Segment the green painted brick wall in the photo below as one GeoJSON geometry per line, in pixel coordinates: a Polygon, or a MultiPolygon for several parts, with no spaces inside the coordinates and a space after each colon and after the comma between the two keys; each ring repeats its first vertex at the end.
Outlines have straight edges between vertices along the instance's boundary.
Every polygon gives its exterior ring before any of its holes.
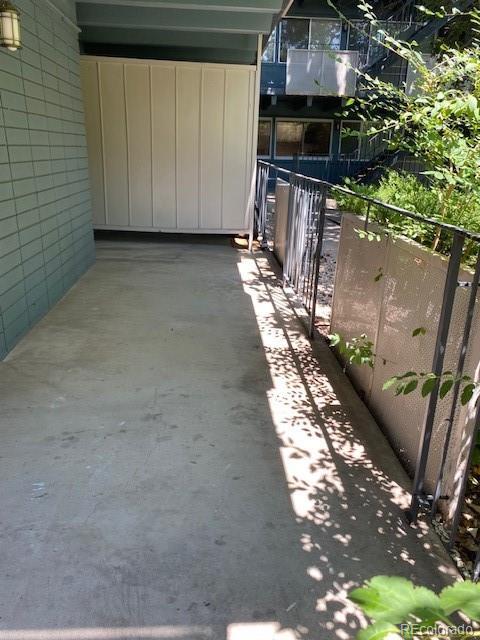
{"type": "Polygon", "coordinates": [[[14,0],[21,12],[22,49],[14,53],[0,49],[0,360],[8,353],[24,333],[40,319],[67,291],[94,261],[94,252],[84,119],[79,74],[78,33],[43,0],[14,0]]]}

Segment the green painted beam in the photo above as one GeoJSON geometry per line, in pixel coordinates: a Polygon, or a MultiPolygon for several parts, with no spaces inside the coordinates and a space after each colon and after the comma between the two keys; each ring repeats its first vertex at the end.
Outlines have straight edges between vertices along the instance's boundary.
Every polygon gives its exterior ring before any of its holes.
{"type": "Polygon", "coordinates": [[[172,30],[254,34],[270,32],[273,18],[272,13],[233,12],[184,10],[145,7],[119,6],[95,4],[81,4],[76,7],[79,26],[98,26],[131,29],[151,29],[157,27],[163,30],[172,30]]]}
{"type": "Polygon", "coordinates": [[[215,49],[188,47],[167,47],[143,45],[133,45],[121,43],[115,44],[92,42],[81,42],[81,52],[86,55],[104,56],[126,58],[167,60],[191,62],[228,64],[243,64],[252,65],[256,63],[256,52],[248,50],[215,49]]]}
{"type": "Polygon", "coordinates": [[[84,27],[80,35],[80,41],[85,42],[90,42],[133,45],[145,45],[167,47],[207,49],[217,49],[256,52],[257,48],[257,36],[251,35],[191,32],[150,29],[129,29],[94,27],[84,27]]]}
{"type": "MultiPolygon", "coordinates": [[[[280,12],[282,5],[282,0],[93,0],[96,4],[108,5],[162,8],[166,8],[186,10],[222,11],[229,12],[243,12],[266,13],[274,14],[280,12]]],[[[92,0],[77,0],[77,4],[90,4],[92,0]]]]}

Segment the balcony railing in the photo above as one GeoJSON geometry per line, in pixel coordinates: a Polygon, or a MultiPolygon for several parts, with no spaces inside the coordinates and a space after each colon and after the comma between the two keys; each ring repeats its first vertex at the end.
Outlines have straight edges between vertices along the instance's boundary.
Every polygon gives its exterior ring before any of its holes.
{"type": "MultiPolygon", "coordinates": [[[[273,248],[282,263],[284,285],[288,294],[307,311],[309,337],[317,337],[317,294],[326,288],[324,252],[328,218],[339,213],[334,202],[341,193],[364,207],[364,216],[342,213],[342,228],[336,262],[336,276],[333,286],[333,319],[330,330],[337,332],[341,316],[346,337],[350,337],[358,315],[352,305],[362,287],[372,286],[380,254],[384,260],[383,274],[392,287],[397,282],[404,286],[408,264],[422,264],[423,271],[433,258],[432,252],[409,240],[403,241],[395,219],[409,219],[434,233],[441,233],[450,246],[448,260],[444,257],[431,264],[431,273],[412,271],[414,282],[408,315],[421,313],[438,318],[428,345],[426,363],[437,378],[437,384],[417,413],[410,413],[407,404],[394,414],[383,413],[384,428],[407,467],[415,473],[407,518],[415,524],[421,510],[429,512],[432,519],[441,511],[449,550],[457,540],[480,417],[480,402],[474,400],[462,413],[459,401],[462,377],[467,363],[475,359],[469,355],[474,343],[475,329],[474,321],[480,282],[480,234],[388,204],[323,180],[309,177],[263,161],[258,161],[254,230],[265,249],[273,248]],[[456,382],[444,404],[438,403],[443,366],[450,360],[455,368],[456,382]],[[373,260],[364,258],[369,252],[361,235],[375,234],[385,250],[375,250],[373,260]],[[437,293],[421,289],[419,284],[434,272],[442,272],[437,293]],[[477,257],[475,271],[465,271],[461,265],[471,242],[477,257]],[[403,431],[414,437],[413,444],[419,446],[410,459],[404,458],[403,431]],[[274,207],[268,207],[268,185],[272,177],[276,188],[274,207]],[[412,423],[399,414],[404,409],[406,415],[415,416],[412,423]],[[421,304],[418,298],[427,294],[428,304],[421,304]],[[345,294],[345,288],[353,279],[354,283],[345,294]],[[412,260],[415,250],[422,251],[412,260]]],[[[392,301],[379,297],[376,290],[371,314],[378,319],[388,314],[392,301]]],[[[474,579],[480,579],[480,549],[471,549],[477,553],[472,568],[474,579]]],[[[402,331],[406,316],[404,312],[396,322],[402,331]]],[[[394,311],[398,312],[400,301],[396,297],[394,311]]],[[[347,370],[355,375],[350,365],[347,370]]]]}
{"type": "Polygon", "coordinates": [[[286,95],[306,95],[346,97],[354,96],[356,92],[356,75],[355,71],[359,65],[359,53],[355,51],[310,50],[290,49],[287,56],[286,83],[286,95]]]}

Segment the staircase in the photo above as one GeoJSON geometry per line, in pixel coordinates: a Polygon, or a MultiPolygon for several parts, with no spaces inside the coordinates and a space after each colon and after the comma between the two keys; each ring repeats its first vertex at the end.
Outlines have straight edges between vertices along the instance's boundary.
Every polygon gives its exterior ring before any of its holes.
{"type": "Polygon", "coordinates": [[[378,183],[388,169],[393,168],[397,162],[400,154],[405,152],[384,150],[368,162],[354,178],[357,183],[366,185],[378,183]]]}
{"type": "MultiPolygon", "coordinates": [[[[406,41],[410,41],[414,40],[419,43],[437,33],[445,26],[451,22],[455,17],[451,14],[443,18],[436,17],[429,19],[417,9],[416,0],[411,0],[401,4],[402,6],[389,17],[383,20],[390,22],[405,22],[407,28],[399,34],[402,40],[406,41]]],[[[398,59],[397,55],[385,49],[383,53],[372,59],[368,56],[366,64],[361,68],[362,73],[377,77],[398,59]]],[[[474,5],[474,0],[459,0],[454,6],[463,12],[470,10],[474,5]]]]}
{"type": "MultiPolygon", "coordinates": [[[[417,9],[417,0],[409,0],[405,2],[401,2],[399,7],[388,17],[379,18],[382,22],[395,23],[405,23],[406,29],[397,34],[403,41],[410,41],[414,40],[419,43],[437,33],[453,20],[455,16],[451,15],[441,18],[429,18],[417,9]]],[[[384,174],[387,169],[405,165],[408,156],[405,152],[388,150],[384,145],[377,152],[373,152],[372,157],[355,177],[358,182],[365,184],[378,182],[384,174]]],[[[361,73],[376,77],[388,74],[388,70],[401,60],[399,56],[385,49],[383,53],[373,58],[367,53],[367,61],[361,69],[361,73]]],[[[462,12],[470,10],[474,5],[474,0],[459,0],[454,6],[462,12]]],[[[398,73],[400,82],[403,76],[403,83],[406,79],[408,63],[399,66],[398,73]]],[[[363,90],[360,83],[356,91],[360,94],[363,90]]],[[[418,170],[412,172],[418,174],[418,170]]]]}

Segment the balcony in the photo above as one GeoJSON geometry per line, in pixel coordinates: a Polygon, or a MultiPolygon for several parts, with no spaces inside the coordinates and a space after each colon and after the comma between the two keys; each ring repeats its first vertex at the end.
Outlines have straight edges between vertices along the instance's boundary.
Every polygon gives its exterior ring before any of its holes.
{"type": "Polygon", "coordinates": [[[356,70],[359,65],[360,54],[356,51],[306,50],[292,49],[288,51],[286,70],[286,95],[295,95],[349,97],[354,96],[356,91],[356,70]]]}
{"type": "Polygon", "coordinates": [[[283,640],[352,639],[365,620],[345,593],[375,574],[394,572],[427,584],[446,582],[446,561],[440,564],[429,534],[412,530],[401,520],[407,484],[400,466],[323,340],[314,345],[304,335],[298,311],[283,293],[276,265],[265,252],[246,252],[246,241],[230,242],[233,230],[248,231],[244,213],[253,212],[256,86],[258,38],[285,8],[282,0],[98,1],[77,3],[83,48],[91,53],[80,64],[73,2],[17,0],[25,27],[21,52],[0,51],[0,350],[1,440],[2,578],[0,592],[1,640],[283,640]],[[95,265],[90,202],[99,235],[95,265]],[[191,236],[159,238],[160,230],[192,232],[191,236]],[[58,10],[72,4],[67,15],[58,10]]]}
{"type": "Polygon", "coordinates": [[[356,75],[355,71],[361,64],[361,54],[356,51],[306,50],[292,49],[288,51],[287,62],[270,62],[262,64],[261,79],[261,94],[266,95],[301,95],[347,97],[354,96],[356,91],[356,75]]]}

